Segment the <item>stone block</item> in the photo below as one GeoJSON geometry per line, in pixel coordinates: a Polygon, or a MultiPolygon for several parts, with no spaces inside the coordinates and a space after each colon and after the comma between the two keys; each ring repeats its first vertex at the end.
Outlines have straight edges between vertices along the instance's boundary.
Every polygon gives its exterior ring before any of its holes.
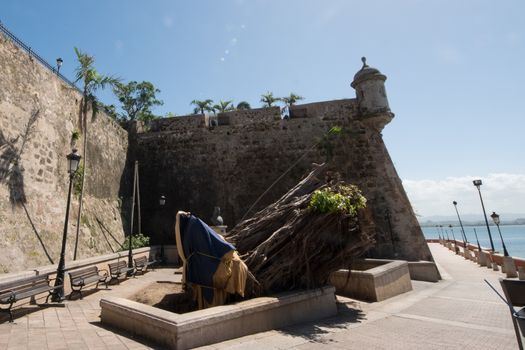
{"type": "Polygon", "coordinates": [[[371,259],[365,259],[365,262],[360,264],[363,270],[341,270],[334,272],[330,275],[330,282],[336,289],[336,293],[342,295],[369,301],[381,301],[406,292],[412,290],[412,286],[407,261],[402,261],[371,259]]]}
{"type": "Polygon", "coordinates": [[[435,263],[430,261],[417,261],[413,262],[408,262],[408,265],[411,279],[414,280],[432,282],[437,282],[441,280],[441,276],[437,267],[435,263]]]}

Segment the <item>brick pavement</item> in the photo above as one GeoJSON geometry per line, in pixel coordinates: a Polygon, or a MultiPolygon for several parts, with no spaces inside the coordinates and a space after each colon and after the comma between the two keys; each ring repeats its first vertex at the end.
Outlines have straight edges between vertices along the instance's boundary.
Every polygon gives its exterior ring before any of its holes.
{"type": "MultiPolygon", "coordinates": [[[[111,285],[107,291],[103,286],[99,291],[91,293],[87,292],[82,300],[64,301],[64,307],[41,307],[24,305],[22,309],[15,309],[15,322],[11,324],[5,321],[9,318],[2,315],[0,327],[0,350],[37,349],[41,350],[62,349],[110,349],[114,350],[125,349],[153,349],[154,345],[141,340],[136,340],[129,334],[119,333],[106,329],[100,322],[100,309],[99,302],[102,297],[110,295],[117,295],[123,297],[131,295],[155,281],[180,281],[180,274],[174,274],[175,268],[160,268],[123,281],[118,285],[111,285]]],[[[86,291],[94,290],[88,287],[86,291]]]]}
{"type": "MultiPolygon", "coordinates": [[[[444,279],[438,283],[412,282],[415,290],[379,303],[369,303],[338,297],[339,312],[337,316],[319,321],[251,335],[200,348],[201,350],[224,349],[393,349],[462,349],[479,347],[485,349],[516,349],[517,345],[507,308],[483,281],[484,277],[499,288],[498,279],[503,275],[465,260],[437,244],[429,244],[444,279]]],[[[160,269],[123,282],[107,291],[103,289],[80,300],[65,302],[65,307],[53,307],[33,310],[22,316],[18,310],[14,324],[0,323],[0,349],[151,349],[155,346],[134,338],[127,334],[119,334],[101,326],[99,316],[100,312],[99,299],[107,295],[117,295],[123,297],[132,294],[155,280],[176,280],[180,275],[173,275],[174,269],[160,269]]]]}

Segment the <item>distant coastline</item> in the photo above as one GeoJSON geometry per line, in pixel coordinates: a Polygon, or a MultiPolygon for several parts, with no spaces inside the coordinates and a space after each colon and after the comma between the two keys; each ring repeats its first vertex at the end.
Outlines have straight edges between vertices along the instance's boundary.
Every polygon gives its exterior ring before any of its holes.
{"type": "MultiPolygon", "coordinates": [[[[439,220],[441,221],[426,220],[422,222],[419,222],[421,227],[434,227],[437,225],[449,226],[450,225],[455,226],[459,226],[459,222],[456,218],[456,220],[439,220]]],[[[513,220],[501,221],[500,226],[513,225],[525,225],[525,218],[518,218],[513,220]]],[[[467,227],[474,226],[482,226],[486,225],[484,220],[477,221],[462,221],[463,226],[467,227]]],[[[489,226],[495,226],[495,225],[490,218],[488,218],[489,222],[489,226]]]]}

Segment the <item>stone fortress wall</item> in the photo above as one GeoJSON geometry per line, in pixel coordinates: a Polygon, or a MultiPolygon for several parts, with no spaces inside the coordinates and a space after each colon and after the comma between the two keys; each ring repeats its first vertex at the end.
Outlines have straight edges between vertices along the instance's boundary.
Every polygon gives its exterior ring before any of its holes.
{"type": "Polygon", "coordinates": [[[282,121],[278,107],[229,112],[218,115],[218,126],[208,127],[203,115],[168,118],[155,121],[147,132],[138,126],[130,140],[140,166],[144,223],[144,231],[153,236],[156,243],[171,242],[174,213],[178,210],[192,211],[209,222],[215,206],[219,206],[226,225],[231,227],[238,222],[261,194],[293,164],[298,163],[262,199],[251,214],[273,202],[285,193],[312,169],[312,163],[323,163],[326,158],[324,152],[314,145],[334,126],[343,127],[343,134],[333,140],[333,163],[344,179],[360,186],[372,210],[378,233],[376,247],[370,256],[391,258],[396,257],[412,260],[432,260],[420,228],[380,134],[383,127],[391,118],[391,113],[363,117],[359,112],[359,102],[356,98],[292,106],[290,119],[282,121]],[[167,198],[165,207],[159,207],[158,199],[162,194],[167,198]]]}
{"type": "MultiPolygon", "coordinates": [[[[58,262],[65,215],[68,181],[66,154],[71,153],[73,129],[79,128],[79,106],[82,96],[5,36],[0,33],[0,252],[0,272],[11,272],[38,266],[50,264],[45,251],[56,264],[58,262]]],[[[123,172],[127,156],[128,142],[128,133],[102,112],[95,119],[89,121],[88,140],[88,156],[84,213],[81,223],[78,257],[83,258],[110,252],[118,246],[115,240],[122,242],[124,237],[119,197],[123,172]]],[[[66,260],[72,260],[78,205],[78,199],[73,196],[71,212],[66,260]]],[[[76,144],[82,154],[82,138],[76,144]]]]}

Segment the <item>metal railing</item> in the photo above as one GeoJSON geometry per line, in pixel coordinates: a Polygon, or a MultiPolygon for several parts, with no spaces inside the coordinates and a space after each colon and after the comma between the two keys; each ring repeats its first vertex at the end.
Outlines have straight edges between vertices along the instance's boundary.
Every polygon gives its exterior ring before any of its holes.
{"type": "Polygon", "coordinates": [[[31,47],[27,45],[18,38],[4,26],[0,20],[0,32],[1,32],[16,45],[25,51],[29,54],[30,58],[34,58],[38,61],[45,67],[50,70],[66,83],[79,92],[82,93],[82,90],[72,82],[64,76],[58,72],[57,68],[53,66],[31,49],[31,47]]]}

